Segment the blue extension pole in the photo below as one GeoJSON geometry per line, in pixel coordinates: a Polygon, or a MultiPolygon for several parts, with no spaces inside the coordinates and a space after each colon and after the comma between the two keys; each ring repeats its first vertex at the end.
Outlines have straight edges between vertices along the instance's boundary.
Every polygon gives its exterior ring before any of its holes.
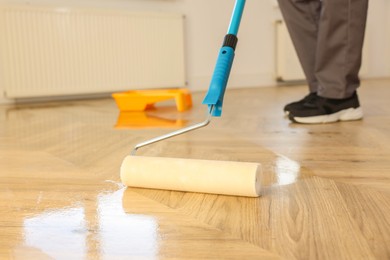
{"type": "Polygon", "coordinates": [[[202,103],[208,105],[210,111],[213,116],[221,116],[222,112],[222,108],[224,96],[229,77],[233,62],[235,54],[235,50],[238,39],[237,40],[237,35],[244,9],[245,5],[245,0],[236,0],[233,12],[228,31],[228,33],[225,37],[224,42],[219,54],[212,78],[210,84],[209,89],[202,103]]]}
{"type": "Polygon", "coordinates": [[[237,0],[235,4],[234,10],[232,16],[229,27],[228,32],[228,34],[236,35],[237,36],[243,13],[246,1],[247,0],[237,0]]]}

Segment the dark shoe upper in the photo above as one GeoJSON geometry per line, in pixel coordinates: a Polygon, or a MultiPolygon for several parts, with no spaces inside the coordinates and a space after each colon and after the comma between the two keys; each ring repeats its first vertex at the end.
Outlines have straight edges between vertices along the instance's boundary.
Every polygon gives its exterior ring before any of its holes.
{"type": "Polygon", "coordinates": [[[334,99],[326,98],[316,95],[309,101],[311,102],[306,102],[301,106],[291,110],[290,113],[289,118],[292,119],[295,117],[311,117],[325,115],[330,115],[346,109],[354,108],[355,109],[360,107],[360,105],[357,94],[355,91],[351,97],[343,99],[334,99]]]}
{"type": "Polygon", "coordinates": [[[289,113],[294,110],[298,109],[303,106],[304,103],[309,102],[309,103],[317,96],[316,92],[312,92],[314,93],[310,93],[302,99],[298,101],[287,104],[284,108],[284,112],[287,113],[289,113]]]}

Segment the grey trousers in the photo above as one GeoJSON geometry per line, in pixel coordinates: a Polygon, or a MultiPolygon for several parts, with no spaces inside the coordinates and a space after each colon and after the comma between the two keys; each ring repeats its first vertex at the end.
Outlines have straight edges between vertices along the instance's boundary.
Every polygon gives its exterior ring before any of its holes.
{"type": "Polygon", "coordinates": [[[280,8],[299,59],[308,83],[310,92],[316,92],[319,96],[338,99],[350,97],[360,85],[359,72],[361,66],[362,52],[367,16],[368,4],[368,0],[278,0],[280,8]]]}

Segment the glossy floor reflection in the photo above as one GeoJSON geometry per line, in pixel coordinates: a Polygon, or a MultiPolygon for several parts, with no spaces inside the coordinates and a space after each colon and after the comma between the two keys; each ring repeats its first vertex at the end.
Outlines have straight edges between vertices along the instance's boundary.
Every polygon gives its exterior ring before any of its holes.
{"type": "Polygon", "coordinates": [[[75,256],[86,256],[87,252],[86,222],[84,209],[82,207],[68,208],[49,211],[35,216],[26,218],[23,222],[24,236],[24,246],[31,248],[35,248],[46,255],[56,259],[75,256]],[[66,245],[66,250],[64,250],[64,245],[66,245]]]}
{"type": "Polygon", "coordinates": [[[158,257],[160,236],[158,222],[156,217],[152,215],[130,214],[125,213],[122,207],[122,197],[125,189],[123,188],[115,192],[103,193],[98,195],[96,199],[96,212],[90,212],[81,205],[76,205],[60,209],[51,209],[30,217],[26,217],[23,222],[23,234],[24,240],[16,249],[16,254],[20,251],[22,247],[33,249],[41,254],[54,259],[79,259],[88,258],[92,251],[94,256],[117,257],[124,257],[128,256],[152,259],[158,257]]]}
{"type": "MultiPolygon", "coordinates": [[[[306,87],[291,87],[233,90],[227,92],[223,117],[214,119],[208,127],[140,150],[139,155],[203,159],[260,162],[264,170],[262,198],[252,198],[130,188],[123,187],[119,180],[119,167],[136,143],[172,131],[164,127],[140,128],[116,128],[118,112],[114,101],[110,99],[25,105],[0,106],[0,259],[274,259],[386,259],[390,258],[390,137],[389,80],[365,82],[360,94],[365,112],[364,121],[308,126],[292,124],[283,117],[282,108],[284,104],[305,94],[306,87]]],[[[154,111],[152,116],[190,124],[202,121],[206,112],[204,107],[197,105],[181,114],[173,109],[161,107],[154,111]]],[[[200,104],[203,94],[194,94],[194,104],[200,104]]]]}
{"type": "Polygon", "coordinates": [[[151,258],[157,258],[159,250],[159,241],[161,236],[159,228],[159,223],[157,217],[151,214],[129,214],[125,212],[122,206],[122,198],[125,190],[124,188],[116,192],[98,195],[98,216],[101,247],[106,255],[111,256],[127,256],[151,258]]]}

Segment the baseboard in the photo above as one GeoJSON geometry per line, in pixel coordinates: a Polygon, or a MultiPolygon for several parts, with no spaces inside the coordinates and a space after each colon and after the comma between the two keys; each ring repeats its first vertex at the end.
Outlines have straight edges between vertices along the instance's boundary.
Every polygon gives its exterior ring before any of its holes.
{"type": "Polygon", "coordinates": [[[71,101],[75,101],[93,99],[109,98],[112,95],[109,93],[101,93],[97,94],[75,95],[54,96],[42,97],[27,98],[19,99],[10,99],[0,98],[0,107],[1,105],[22,104],[28,104],[43,103],[52,102],[71,101]]]}
{"type": "MultiPolygon", "coordinates": [[[[263,87],[276,86],[278,85],[272,73],[265,74],[247,74],[231,75],[229,79],[228,88],[231,89],[249,88],[256,87],[263,87]]],[[[0,104],[29,103],[34,103],[56,101],[79,100],[87,99],[106,98],[111,95],[108,93],[99,94],[77,95],[47,97],[16,99],[18,100],[10,99],[0,98],[0,104]]],[[[188,86],[190,90],[195,92],[200,91],[204,91],[208,90],[211,78],[211,76],[201,76],[190,78],[188,86]]]]}

